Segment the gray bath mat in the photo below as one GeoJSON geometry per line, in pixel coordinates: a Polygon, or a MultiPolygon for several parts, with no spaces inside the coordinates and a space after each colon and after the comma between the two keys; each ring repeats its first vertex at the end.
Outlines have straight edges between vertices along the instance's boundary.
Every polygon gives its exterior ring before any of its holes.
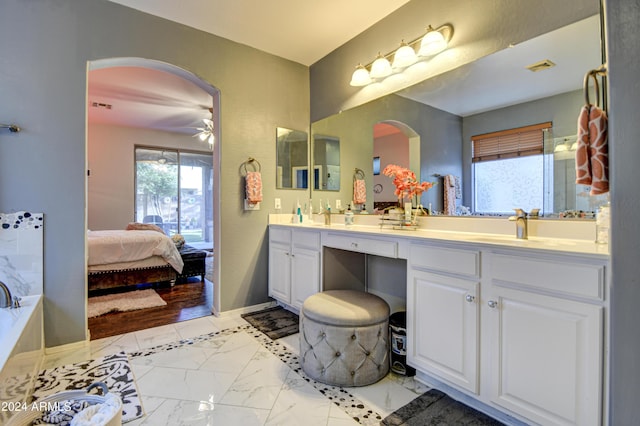
{"type": "Polygon", "coordinates": [[[504,424],[466,405],[451,398],[444,393],[435,389],[432,389],[415,399],[411,402],[397,410],[382,421],[382,425],[393,426],[428,426],[432,425],[481,426],[496,426],[504,424]]]}
{"type": "Polygon", "coordinates": [[[259,311],[241,315],[246,321],[269,337],[274,340],[294,334],[299,332],[299,320],[298,315],[279,306],[259,311]]]}

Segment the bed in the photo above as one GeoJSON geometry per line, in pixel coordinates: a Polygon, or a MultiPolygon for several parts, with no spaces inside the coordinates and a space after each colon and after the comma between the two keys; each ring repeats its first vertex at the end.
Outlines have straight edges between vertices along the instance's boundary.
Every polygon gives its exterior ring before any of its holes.
{"type": "Polygon", "coordinates": [[[169,282],[174,283],[177,277],[182,271],[184,264],[182,258],[173,241],[161,231],[133,229],[129,230],[114,230],[88,231],[88,291],[135,285],[142,283],[169,282]]]}

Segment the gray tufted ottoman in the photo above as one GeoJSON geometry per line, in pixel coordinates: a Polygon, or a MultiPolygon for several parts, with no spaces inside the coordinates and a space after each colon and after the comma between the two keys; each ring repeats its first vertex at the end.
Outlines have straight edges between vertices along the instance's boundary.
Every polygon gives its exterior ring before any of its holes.
{"type": "Polygon", "coordinates": [[[300,361],[303,371],[310,377],[322,383],[339,386],[363,386],[371,384],[383,378],[389,370],[388,321],[390,309],[387,303],[379,297],[369,293],[350,290],[332,290],[315,294],[306,299],[300,313],[300,361]]]}

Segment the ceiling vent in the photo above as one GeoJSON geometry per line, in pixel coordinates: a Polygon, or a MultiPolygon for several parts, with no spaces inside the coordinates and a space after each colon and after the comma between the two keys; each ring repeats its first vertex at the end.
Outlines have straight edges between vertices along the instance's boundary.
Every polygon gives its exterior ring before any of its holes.
{"type": "Polygon", "coordinates": [[[97,102],[93,102],[92,101],[91,106],[95,108],[99,108],[111,110],[112,109],[112,105],[110,104],[97,102]]]}
{"type": "Polygon", "coordinates": [[[551,68],[555,66],[556,64],[550,60],[549,59],[545,59],[536,63],[526,66],[527,69],[533,72],[535,72],[551,68]]]}

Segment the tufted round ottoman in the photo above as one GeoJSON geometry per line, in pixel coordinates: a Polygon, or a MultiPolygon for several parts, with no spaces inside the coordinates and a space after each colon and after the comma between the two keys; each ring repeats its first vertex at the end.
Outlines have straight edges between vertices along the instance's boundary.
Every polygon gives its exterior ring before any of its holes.
{"type": "Polygon", "coordinates": [[[371,384],[383,378],[389,370],[388,323],[390,309],[387,303],[379,297],[369,293],[350,290],[331,290],[312,295],[305,300],[300,313],[300,361],[303,371],[310,377],[322,383],[339,386],[363,386],[371,384]]]}

